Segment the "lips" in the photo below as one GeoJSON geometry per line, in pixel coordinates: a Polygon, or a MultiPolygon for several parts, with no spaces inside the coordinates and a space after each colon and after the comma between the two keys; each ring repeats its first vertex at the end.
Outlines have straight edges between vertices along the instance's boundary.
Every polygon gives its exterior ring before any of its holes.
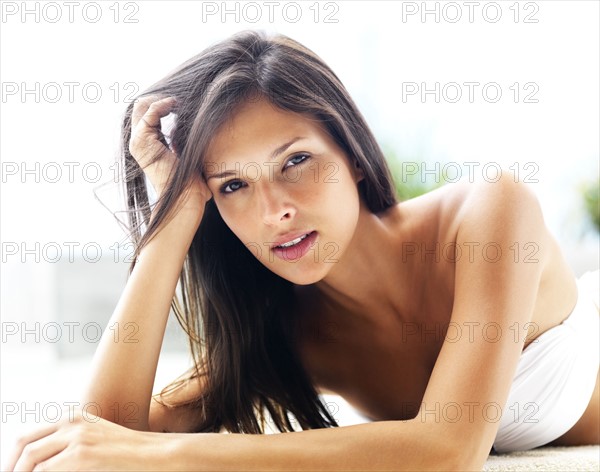
{"type": "Polygon", "coordinates": [[[273,253],[278,257],[286,261],[295,261],[300,259],[314,246],[318,234],[315,230],[307,233],[302,233],[297,236],[293,237],[286,236],[280,239],[272,248],[273,253]]]}
{"type": "Polygon", "coordinates": [[[309,233],[294,239],[293,240],[286,243],[280,245],[275,247],[282,248],[286,248],[291,247],[299,243],[308,236],[309,233]]]}
{"type": "Polygon", "coordinates": [[[272,248],[274,249],[277,247],[290,247],[298,243],[313,231],[309,230],[308,231],[298,232],[291,232],[277,238],[273,243],[272,248]]]}

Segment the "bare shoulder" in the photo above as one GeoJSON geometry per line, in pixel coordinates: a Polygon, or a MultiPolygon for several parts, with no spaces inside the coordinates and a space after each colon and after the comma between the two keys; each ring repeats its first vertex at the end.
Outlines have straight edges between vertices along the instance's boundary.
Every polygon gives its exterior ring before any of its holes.
{"type": "MultiPolygon", "coordinates": [[[[490,214],[502,219],[507,223],[511,220],[518,219],[527,219],[532,222],[538,221],[542,214],[540,203],[533,188],[525,183],[515,180],[511,172],[505,170],[494,179],[463,180],[453,184],[449,184],[440,188],[437,197],[440,213],[440,220],[457,231],[465,224],[475,225],[484,224],[490,214]]],[[[543,225],[544,234],[546,228],[543,225]]]]}
{"type": "Polygon", "coordinates": [[[524,203],[539,205],[536,194],[531,186],[514,178],[512,173],[505,169],[494,180],[480,178],[472,182],[466,182],[463,184],[469,188],[468,195],[469,205],[475,205],[480,203],[489,204],[493,199],[499,203],[508,202],[514,200],[523,200],[524,203]]]}
{"type": "Polygon", "coordinates": [[[477,215],[511,205],[539,207],[535,192],[526,184],[515,181],[510,172],[506,169],[494,180],[481,178],[472,180],[465,178],[455,183],[448,183],[436,189],[418,197],[401,202],[397,207],[397,212],[390,212],[390,220],[397,214],[398,224],[402,221],[421,227],[430,234],[436,232],[441,240],[450,240],[454,239],[461,224],[477,215]]]}
{"type": "Polygon", "coordinates": [[[456,183],[441,187],[447,190],[447,195],[456,203],[475,205],[482,203],[489,203],[491,199],[501,199],[509,197],[513,197],[526,198],[530,200],[537,200],[534,190],[531,186],[515,178],[512,172],[508,169],[500,169],[495,178],[491,179],[480,175],[473,178],[464,178],[456,183]]]}

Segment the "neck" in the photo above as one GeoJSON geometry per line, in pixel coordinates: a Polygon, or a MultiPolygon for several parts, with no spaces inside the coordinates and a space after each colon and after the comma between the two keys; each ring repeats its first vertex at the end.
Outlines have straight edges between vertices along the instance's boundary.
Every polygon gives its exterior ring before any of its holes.
{"type": "Polygon", "coordinates": [[[395,215],[388,219],[371,213],[365,204],[361,202],[358,222],[354,236],[344,254],[339,257],[328,274],[315,285],[327,301],[343,312],[345,317],[350,316],[367,321],[375,321],[380,316],[381,310],[374,309],[389,306],[398,309],[398,301],[404,298],[402,291],[406,274],[400,258],[396,257],[398,236],[395,215]]]}

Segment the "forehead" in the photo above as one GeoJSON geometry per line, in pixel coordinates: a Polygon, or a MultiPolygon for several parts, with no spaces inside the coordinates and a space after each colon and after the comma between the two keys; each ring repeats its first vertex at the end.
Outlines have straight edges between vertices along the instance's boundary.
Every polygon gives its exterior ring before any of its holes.
{"type": "Polygon", "coordinates": [[[246,102],[238,107],[232,115],[219,129],[212,139],[206,154],[206,162],[221,162],[245,160],[252,158],[266,160],[273,149],[297,137],[304,137],[310,139],[320,139],[329,141],[329,136],[319,122],[303,115],[278,108],[265,99],[246,102]]]}

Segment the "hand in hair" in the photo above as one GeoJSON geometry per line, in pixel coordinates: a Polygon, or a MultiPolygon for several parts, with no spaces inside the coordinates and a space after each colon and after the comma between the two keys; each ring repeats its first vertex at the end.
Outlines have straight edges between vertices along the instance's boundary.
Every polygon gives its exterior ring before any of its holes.
{"type": "MultiPolygon", "coordinates": [[[[169,178],[178,162],[177,156],[170,148],[165,145],[165,137],[161,129],[161,118],[167,116],[176,106],[176,100],[173,96],[160,99],[156,96],[146,96],[138,99],[134,105],[132,116],[132,131],[129,146],[129,151],[144,171],[159,197],[161,196],[166,187],[169,178]]],[[[201,195],[204,203],[213,196],[202,178],[196,178],[193,184],[192,193],[201,195]]]]}

